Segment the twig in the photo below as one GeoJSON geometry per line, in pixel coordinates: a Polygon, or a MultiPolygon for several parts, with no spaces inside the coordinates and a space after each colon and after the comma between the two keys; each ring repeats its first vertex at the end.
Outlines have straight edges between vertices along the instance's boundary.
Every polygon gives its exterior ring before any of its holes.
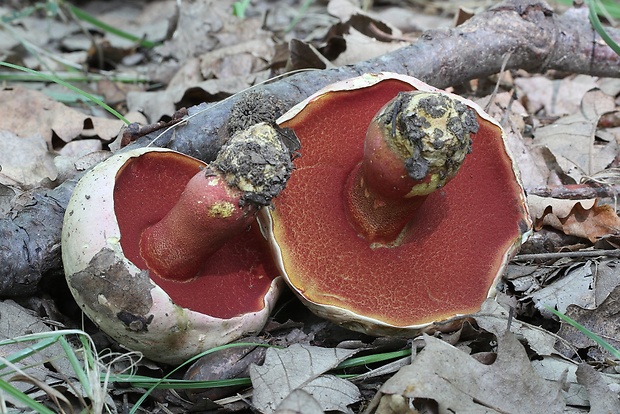
{"type": "Polygon", "coordinates": [[[572,185],[542,186],[526,190],[528,194],[560,199],[574,199],[597,198],[605,198],[614,197],[620,194],[620,185],[613,184],[599,185],[593,183],[591,184],[576,184],[572,185]]]}
{"type": "Polygon", "coordinates": [[[580,258],[603,257],[609,257],[620,258],[620,248],[615,250],[593,250],[570,252],[536,253],[538,254],[521,254],[514,257],[512,261],[521,262],[531,261],[536,262],[565,258],[580,258]]]}

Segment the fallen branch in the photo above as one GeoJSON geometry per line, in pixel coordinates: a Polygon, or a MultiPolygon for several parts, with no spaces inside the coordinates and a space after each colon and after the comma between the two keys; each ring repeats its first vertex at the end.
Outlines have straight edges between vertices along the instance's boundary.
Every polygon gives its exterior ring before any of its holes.
{"type": "MultiPolygon", "coordinates": [[[[499,72],[507,55],[506,69],[522,69],[532,72],[544,72],[550,69],[596,76],[620,77],[620,58],[603,42],[590,25],[585,7],[572,9],[559,17],[544,2],[515,0],[508,1],[477,15],[462,25],[454,29],[428,31],[415,43],[390,54],[353,65],[327,70],[301,73],[255,88],[267,95],[277,96],[285,109],[289,108],[324,86],[339,80],[370,72],[389,71],[411,75],[440,88],[460,84],[468,80],[485,77],[499,72]]],[[[26,295],[35,292],[44,274],[59,268],[59,251],[62,217],[75,182],[68,181],[57,188],[36,193],[27,207],[11,212],[9,216],[0,220],[0,296],[26,295]]],[[[212,160],[220,147],[221,131],[229,116],[232,105],[245,97],[242,93],[226,101],[210,105],[204,104],[188,109],[189,117],[163,133],[157,131],[141,138],[126,148],[150,144],[168,147],[207,161],[212,160]]],[[[609,33],[616,41],[620,41],[620,30],[609,29],[609,33]]]]}

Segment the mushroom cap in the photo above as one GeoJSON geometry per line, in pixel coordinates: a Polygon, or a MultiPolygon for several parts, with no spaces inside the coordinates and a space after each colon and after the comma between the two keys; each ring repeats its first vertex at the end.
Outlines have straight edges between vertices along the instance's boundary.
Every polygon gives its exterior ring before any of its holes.
{"type": "Polygon", "coordinates": [[[439,91],[412,77],[389,73],[364,75],[328,86],[294,107],[277,121],[280,126],[290,128],[297,134],[303,150],[286,188],[273,203],[273,209],[258,217],[269,230],[269,238],[277,265],[288,284],[309,308],[319,315],[349,328],[373,334],[409,335],[455,317],[476,312],[487,298],[495,296],[495,287],[506,265],[530,232],[531,224],[517,168],[505,145],[503,132],[499,124],[472,101],[450,94],[476,112],[480,129],[472,137],[472,153],[466,157],[458,174],[444,187],[428,195],[407,227],[403,242],[395,246],[376,246],[359,236],[348,220],[343,201],[343,188],[351,171],[362,161],[366,131],[375,113],[400,92],[410,90],[439,91]]]}
{"type": "Polygon", "coordinates": [[[244,335],[261,331],[277,298],[281,285],[281,277],[271,278],[276,274],[256,223],[251,230],[234,238],[210,258],[203,273],[208,275],[188,282],[165,280],[151,275],[136,256],[138,237],[122,237],[130,226],[135,231],[162,218],[181,193],[187,181],[206,165],[201,161],[167,149],[157,148],[143,148],[114,155],[85,174],[75,188],[66,211],[62,235],[62,258],[68,284],[76,301],[91,320],[105,332],[129,349],[140,351],[147,357],[164,363],[177,364],[207,349],[230,342],[244,335]],[[148,164],[141,176],[151,178],[151,183],[140,188],[120,190],[117,185],[118,173],[147,159],[157,161],[148,164]],[[173,162],[174,171],[147,169],[160,162],[173,162]],[[121,203],[127,203],[129,210],[117,215],[121,203]],[[136,202],[137,197],[147,197],[144,201],[136,202]],[[173,196],[167,195],[173,189],[173,196]]]}

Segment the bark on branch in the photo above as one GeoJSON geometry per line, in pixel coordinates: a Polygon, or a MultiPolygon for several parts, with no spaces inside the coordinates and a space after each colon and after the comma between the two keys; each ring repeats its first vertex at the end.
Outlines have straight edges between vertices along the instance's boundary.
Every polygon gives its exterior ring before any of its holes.
{"type": "MultiPolygon", "coordinates": [[[[390,54],[356,64],[327,70],[301,73],[258,87],[264,94],[277,96],[287,109],[325,85],[347,78],[370,72],[389,71],[411,75],[440,88],[487,76],[499,72],[506,58],[506,69],[524,69],[530,72],[544,72],[550,69],[596,76],[620,77],[620,57],[607,46],[589,24],[586,8],[572,9],[559,17],[545,2],[515,0],[505,2],[485,12],[479,14],[455,29],[428,31],[415,43],[390,54]]],[[[62,217],[75,182],[69,181],[55,189],[42,191],[34,195],[30,204],[0,220],[0,296],[8,296],[33,294],[45,274],[60,267],[59,251],[62,217]]],[[[207,161],[212,160],[220,147],[220,129],[226,124],[233,103],[245,97],[240,94],[215,105],[200,105],[189,109],[190,118],[165,133],[156,132],[142,138],[127,148],[145,145],[155,140],[154,145],[168,147],[207,161]]],[[[620,30],[609,29],[611,36],[620,43],[620,30]]]]}

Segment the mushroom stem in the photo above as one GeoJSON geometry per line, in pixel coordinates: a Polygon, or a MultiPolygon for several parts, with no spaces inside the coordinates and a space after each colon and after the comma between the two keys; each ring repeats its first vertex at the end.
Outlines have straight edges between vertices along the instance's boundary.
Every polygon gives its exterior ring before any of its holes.
{"type": "Polygon", "coordinates": [[[351,223],[361,237],[378,246],[395,246],[402,242],[405,229],[428,194],[442,187],[456,175],[467,153],[471,152],[471,134],[478,131],[478,123],[474,112],[458,100],[442,92],[424,92],[415,91],[400,93],[380,110],[370,123],[365,140],[363,158],[350,174],[346,186],[345,208],[351,223]]]}
{"type": "Polygon", "coordinates": [[[228,185],[222,175],[207,168],[197,174],[189,181],[177,203],[161,221],[144,230],[140,239],[140,252],[150,270],[162,278],[176,280],[191,280],[199,274],[207,259],[218,250],[231,238],[237,235],[249,227],[254,219],[254,213],[258,210],[250,204],[240,208],[239,202],[243,195],[241,191],[228,185]]]}
{"type": "Polygon", "coordinates": [[[139,244],[141,257],[150,271],[165,279],[180,281],[187,281],[197,277],[210,256],[222,247],[226,242],[249,228],[259,208],[268,204],[284,188],[292,170],[291,155],[281,138],[282,130],[274,125],[260,123],[234,135],[223,147],[215,161],[189,181],[179,199],[162,220],[145,229],[141,234],[139,244]]]}

